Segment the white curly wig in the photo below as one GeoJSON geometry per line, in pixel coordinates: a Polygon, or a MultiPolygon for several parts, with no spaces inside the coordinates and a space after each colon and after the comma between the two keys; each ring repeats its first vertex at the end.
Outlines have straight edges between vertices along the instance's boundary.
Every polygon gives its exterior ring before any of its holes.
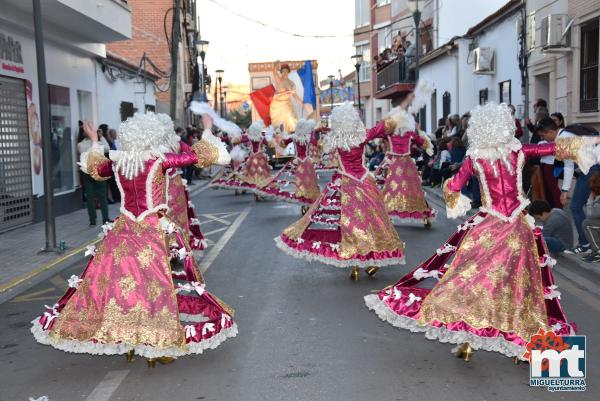
{"type": "Polygon", "coordinates": [[[314,120],[301,119],[297,121],[295,131],[293,136],[295,140],[302,143],[306,143],[310,140],[312,131],[315,129],[316,123],[314,120]]]}
{"type": "Polygon", "coordinates": [[[349,150],[361,144],[366,138],[366,134],[365,127],[352,103],[347,102],[342,105],[335,107],[332,112],[330,121],[331,131],[325,138],[325,151],[337,149],[349,150]]]}
{"type": "Polygon", "coordinates": [[[248,129],[247,133],[250,140],[254,141],[258,141],[262,140],[262,133],[265,127],[264,123],[262,119],[261,119],[252,123],[248,129]]]}
{"type": "Polygon", "coordinates": [[[167,123],[168,116],[157,114],[150,112],[142,113],[138,112],[132,117],[121,123],[119,130],[119,135],[120,149],[116,151],[111,151],[110,157],[116,164],[117,170],[127,178],[131,179],[144,170],[145,162],[153,158],[164,158],[165,153],[171,151],[170,141],[167,137],[167,130],[172,127],[172,122],[167,123]]]}

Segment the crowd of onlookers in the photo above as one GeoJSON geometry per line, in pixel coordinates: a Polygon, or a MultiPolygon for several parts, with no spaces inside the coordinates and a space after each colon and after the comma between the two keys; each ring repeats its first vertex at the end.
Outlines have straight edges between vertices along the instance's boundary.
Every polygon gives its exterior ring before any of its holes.
{"type": "Polygon", "coordinates": [[[387,48],[377,55],[373,56],[373,65],[377,72],[379,71],[396,60],[406,60],[409,62],[416,56],[416,47],[407,38],[406,33],[399,31],[397,35],[393,38],[392,43],[390,48],[387,48]]]}
{"type": "MultiPolygon", "coordinates": [[[[573,161],[557,161],[552,155],[528,160],[522,175],[524,190],[531,201],[529,212],[544,226],[543,235],[551,252],[576,254],[591,262],[600,263],[600,165],[593,166],[587,175],[582,173],[573,161]]],[[[439,120],[437,127],[430,136],[434,145],[434,153],[431,157],[420,151],[413,154],[421,171],[423,186],[440,187],[445,180],[453,176],[460,168],[464,160],[468,143],[467,129],[469,124],[470,114],[466,113],[462,115],[455,114],[439,120]]],[[[597,131],[592,128],[578,124],[567,124],[561,113],[549,113],[546,100],[538,99],[535,104],[533,118],[522,121],[515,117],[515,137],[524,142],[524,127],[529,130],[529,138],[527,142],[540,144],[554,141],[558,138],[580,135],[598,135],[597,131]]],[[[479,181],[473,176],[461,192],[471,198],[473,209],[482,205],[479,181]]],[[[369,167],[373,171],[381,161],[385,152],[385,144],[370,144],[369,167]]],[[[513,115],[515,115],[515,109],[511,104],[513,115]]]]}

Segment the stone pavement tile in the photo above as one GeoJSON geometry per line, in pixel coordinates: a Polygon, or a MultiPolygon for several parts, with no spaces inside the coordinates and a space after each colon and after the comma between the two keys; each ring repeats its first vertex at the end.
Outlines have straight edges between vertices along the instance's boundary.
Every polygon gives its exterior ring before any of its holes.
{"type": "MultiPolygon", "coordinates": [[[[39,253],[45,247],[45,222],[28,225],[0,234],[0,287],[20,276],[30,272],[61,257],[61,255],[52,252],[48,253],[39,253]]],[[[77,248],[97,237],[101,230],[100,225],[93,227],[88,227],[87,209],[82,209],[56,218],[56,229],[57,243],[65,242],[67,252],[71,249],[77,248]]],[[[119,205],[109,205],[109,215],[112,219],[118,215],[119,205]]]]}

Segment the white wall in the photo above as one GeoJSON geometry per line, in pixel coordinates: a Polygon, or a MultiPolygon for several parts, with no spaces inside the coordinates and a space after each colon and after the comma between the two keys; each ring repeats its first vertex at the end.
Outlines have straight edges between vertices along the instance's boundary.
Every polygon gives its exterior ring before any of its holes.
{"type": "Polygon", "coordinates": [[[118,129],[121,122],[120,106],[121,102],[131,102],[138,111],[145,111],[145,105],[152,105],[156,106],[155,91],[154,87],[150,81],[146,81],[145,94],[143,83],[136,83],[136,78],[128,79],[118,79],[113,81],[102,72],[100,64],[96,62],[96,73],[97,91],[96,95],[97,103],[97,117],[98,123],[106,123],[112,128],[118,129]]]}
{"type": "Polygon", "coordinates": [[[458,52],[455,51],[450,54],[443,55],[421,66],[419,73],[420,79],[424,79],[430,82],[436,91],[437,105],[436,103],[437,115],[433,119],[431,113],[432,107],[430,98],[427,104],[427,126],[429,131],[434,130],[437,126],[437,119],[444,117],[443,114],[443,93],[448,92],[451,96],[450,114],[457,113],[458,88],[457,85],[457,62],[458,52]]]}
{"type": "MultiPolygon", "coordinates": [[[[94,67],[94,61],[88,56],[73,51],[54,43],[45,43],[46,74],[48,84],[61,86],[69,88],[70,111],[71,117],[71,137],[73,157],[73,161],[76,161],[75,143],[77,136],[77,124],[79,117],[79,109],[77,99],[77,90],[83,90],[95,92],[94,67]]],[[[3,28],[0,32],[10,35],[21,43],[24,73],[20,73],[1,69],[0,74],[30,81],[32,85],[32,100],[39,117],[39,97],[37,75],[37,65],[35,53],[35,43],[32,37],[22,32],[13,31],[3,28]]],[[[43,195],[43,167],[38,175],[34,172],[32,159],[32,190],[34,195],[43,195]]],[[[78,181],[75,164],[73,170],[73,182],[77,185],[78,181]]],[[[30,140],[31,154],[33,154],[35,146],[30,140]]]]}

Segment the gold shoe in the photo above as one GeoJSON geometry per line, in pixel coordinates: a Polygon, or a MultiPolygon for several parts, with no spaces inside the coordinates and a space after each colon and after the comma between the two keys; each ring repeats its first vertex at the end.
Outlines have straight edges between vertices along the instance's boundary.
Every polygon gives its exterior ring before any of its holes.
{"type": "Polygon", "coordinates": [[[371,266],[373,267],[368,267],[365,271],[368,275],[372,277],[376,274],[379,269],[379,267],[377,267],[371,266]]]}
{"type": "Polygon", "coordinates": [[[459,348],[456,354],[457,357],[463,359],[465,362],[469,362],[472,354],[474,352],[470,344],[468,342],[463,344],[459,347],[459,348]]]}
{"type": "Polygon", "coordinates": [[[515,365],[519,365],[521,364],[521,360],[518,356],[514,356],[516,357],[513,357],[513,362],[515,365]]]}
{"type": "Polygon", "coordinates": [[[156,361],[163,365],[170,364],[174,362],[176,358],[163,356],[163,357],[156,358],[156,361]]]}
{"type": "Polygon", "coordinates": [[[135,361],[135,357],[134,350],[130,350],[126,355],[126,359],[128,363],[131,363],[135,361]]]}
{"type": "Polygon", "coordinates": [[[158,361],[154,358],[147,358],[147,362],[148,368],[155,368],[156,366],[156,361],[158,361]]]}
{"type": "Polygon", "coordinates": [[[351,276],[350,274],[350,279],[354,281],[358,281],[360,277],[359,272],[359,271],[358,267],[352,267],[351,276]]]}
{"type": "Polygon", "coordinates": [[[424,220],[424,227],[427,228],[431,228],[431,223],[429,219],[430,218],[425,217],[424,220]]]}
{"type": "Polygon", "coordinates": [[[302,206],[301,209],[301,214],[304,215],[305,215],[308,210],[308,207],[306,206],[302,206]]]}

